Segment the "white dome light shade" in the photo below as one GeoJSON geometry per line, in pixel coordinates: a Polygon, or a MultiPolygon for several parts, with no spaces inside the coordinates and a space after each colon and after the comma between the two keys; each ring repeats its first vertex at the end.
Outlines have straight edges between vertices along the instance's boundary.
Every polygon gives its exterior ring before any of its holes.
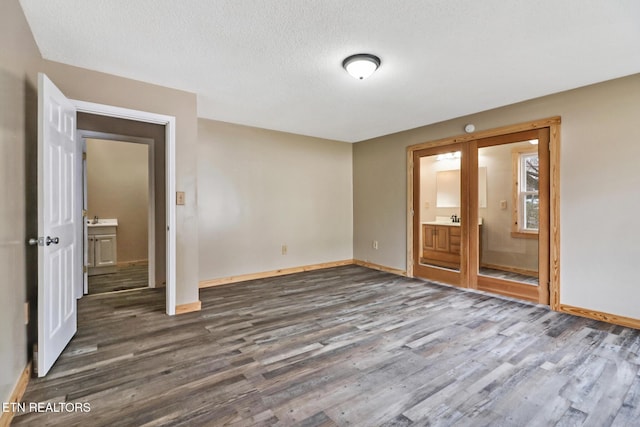
{"type": "Polygon", "coordinates": [[[362,80],[367,78],[373,74],[380,65],[380,59],[376,56],[369,54],[358,54],[347,57],[343,62],[343,66],[348,73],[355,78],[362,80]]]}

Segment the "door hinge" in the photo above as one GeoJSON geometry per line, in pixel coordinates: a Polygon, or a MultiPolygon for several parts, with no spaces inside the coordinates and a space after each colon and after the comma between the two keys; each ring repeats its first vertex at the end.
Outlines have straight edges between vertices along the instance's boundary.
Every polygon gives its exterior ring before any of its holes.
{"type": "Polygon", "coordinates": [[[88,269],[86,265],[84,266],[83,267],[83,273],[87,273],[88,271],[88,269]]]}
{"type": "Polygon", "coordinates": [[[86,218],[88,213],[87,210],[83,209],[82,212],[82,217],[85,218],[86,218]]]}
{"type": "Polygon", "coordinates": [[[82,159],[85,160],[87,159],[87,154],[88,153],[84,152],[82,154],[82,159]]]}

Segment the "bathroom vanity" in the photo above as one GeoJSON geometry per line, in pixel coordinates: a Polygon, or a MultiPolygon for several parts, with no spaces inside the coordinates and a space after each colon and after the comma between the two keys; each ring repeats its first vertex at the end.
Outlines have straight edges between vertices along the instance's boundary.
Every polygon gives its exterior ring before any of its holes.
{"type": "MultiPolygon", "coordinates": [[[[449,218],[443,219],[438,217],[436,221],[421,222],[422,251],[420,260],[421,264],[427,264],[456,269],[460,269],[460,256],[461,234],[460,223],[451,221],[449,218]]],[[[483,222],[479,219],[478,223],[479,231],[480,240],[482,236],[481,227],[483,222]]],[[[481,239],[479,244],[482,249],[481,239]]]]}
{"type": "Polygon", "coordinates": [[[96,222],[90,221],[87,222],[88,232],[88,276],[103,274],[114,273],[117,271],[117,228],[118,224],[117,219],[100,219],[96,222]]]}

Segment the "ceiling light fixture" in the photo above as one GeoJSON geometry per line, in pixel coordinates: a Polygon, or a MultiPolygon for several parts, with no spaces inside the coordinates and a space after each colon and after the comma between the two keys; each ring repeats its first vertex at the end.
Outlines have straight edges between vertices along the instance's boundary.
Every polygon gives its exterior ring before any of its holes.
{"type": "Polygon", "coordinates": [[[381,64],[380,58],[374,55],[368,54],[356,54],[346,58],[343,62],[343,68],[352,76],[357,79],[362,80],[367,78],[372,75],[381,64]]]}

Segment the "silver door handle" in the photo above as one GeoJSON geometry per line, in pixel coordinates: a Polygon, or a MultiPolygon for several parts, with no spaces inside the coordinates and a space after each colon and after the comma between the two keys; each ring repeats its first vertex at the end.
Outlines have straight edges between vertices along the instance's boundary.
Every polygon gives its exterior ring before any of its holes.
{"type": "Polygon", "coordinates": [[[47,235],[45,242],[47,246],[48,246],[53,243],[54,244],[58,244],[59,242],[59,238],[57,237],[52,238],[48,236],[47,235]]]}
{"type": "Polygon", "coordinates": [[[28,242],[28,244],[32,246],[39,245],[43,245],[44,242],[42,238],[30,238],[28,242]]]}

